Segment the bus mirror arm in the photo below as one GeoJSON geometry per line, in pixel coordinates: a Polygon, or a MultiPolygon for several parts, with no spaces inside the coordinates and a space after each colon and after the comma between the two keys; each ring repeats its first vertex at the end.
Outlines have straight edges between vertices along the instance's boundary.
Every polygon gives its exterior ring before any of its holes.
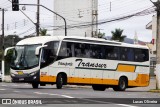
{"type": "Polygon", "coordinates": [[[48,46],[46,45],[42,46],[40,46],[36,48],[35,53],[36,57],[37,55],[38,57],[40,49],[48,46]]]}
{"type": "Polygon", "coordinates": [[[4,52],[4,56],[6,56],[8,51],[15,48],[16,47],[8,47],[10,48],[6,48],[4,52]]]}

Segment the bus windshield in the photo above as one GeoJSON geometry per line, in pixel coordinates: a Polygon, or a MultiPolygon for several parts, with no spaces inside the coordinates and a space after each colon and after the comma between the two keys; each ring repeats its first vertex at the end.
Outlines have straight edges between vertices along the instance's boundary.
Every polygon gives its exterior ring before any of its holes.
{"type": "Polygon", "coordinates": [[[20,70],[29,69],[33,67],[38,66],[39,62],[39,56],[37,56],[35,55],[35,51],[38,46],[42,46],[39,44],[35,44],[37,45],[25,45],[17,46],[15,47],[15,51],[14,51],[11,63],[11,68],[13,69],[20,70]]]}

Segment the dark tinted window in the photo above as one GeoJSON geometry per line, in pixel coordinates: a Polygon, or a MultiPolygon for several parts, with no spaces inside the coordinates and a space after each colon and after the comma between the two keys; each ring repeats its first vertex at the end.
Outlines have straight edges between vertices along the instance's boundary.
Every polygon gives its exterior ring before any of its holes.
{"type": "Polygon", "coordinates": [[[140,62],[148,61],[149,60],[149,56],[148,51],[147,49],[135,49],[135,61],[140,62]]]}
{"type": "Polygon", "coordinates": [[[126,61],[130,61],[141,62],[148,61],[149,59],[149,54],[147,49],[140,49],[124,47],[112,46],[101,45],[93,44],[80,43],[68,42],[62,42],[62,43],[59,54],[58,59],[60,59],[70,57],[90,58],[101,59],[117,60],[126,61]]]}
{"type": "Polygon", "coordinates": [[[104,53],[105,55],[104,51],[105,52],[103,48],[105,47],[101,45],[97,45],[91,44],[93,45],[90,45],[91,52],[91,56],[89,57],[99,59],[104,59],[104,53]]]}
{"type": "Polygon", "coordinates": [[[64,58],[69,57],[73,57],[74,56],[74,52],[72,51],[74,51],[73,47],[74,49],[73,43],[67,42],[62,42],[61,47],[59,53],[59,57],[63,57],[64,58]]]}
{"type": "Polygon", "coordinates": [[[134,61],[134,49],[125,47],[119,48],[121,49],[121,53],[120,56],[121,60],[126,61],[134,61]]]}
{"type": "Polygon", "coordinates": [[[111,46],[105,46],[105,48],[106,54],[105,52],[106,56],[106,59],[115,60],[119,60],[119,47],[111,46]]]}
{"type": "Polygon", "coordinates": [[[149,61],[149,50],[145,49],[142,49],[143,57],[144,55],[143,60],[145,61],[149,61]]]}
{"type": "Polygon", "coordinates": [[[75,57],[85,57],[85,44],[78,43],[74,43],[75,51],[75,57]]]}
{"type": "Polygon", "coordinates": [[[47,47],[43,48],[42,53],[41,63],[41,67],[44,67],[49,65],[54,62],[54,61],[56,57],[57,49],[58,51],[59,42],[54,42],[56,41],[52,42],[49,42],[44,45],[47,45],[47,47]]]}
{"type": "Polygon", "coordinates": [[[128,48],[124,47],[123,48],[119,48],[121,49],[121,53],[120,56],[121,60],[126,61],[128,60],[128,54],[129,56],[128,52],[128,48]]]}
{"type": "Polygon", "coordinates": [[[130,61],[134,61],[134,49],[132,48],[128,48],[127,55],[127,60],[130,61]]]}

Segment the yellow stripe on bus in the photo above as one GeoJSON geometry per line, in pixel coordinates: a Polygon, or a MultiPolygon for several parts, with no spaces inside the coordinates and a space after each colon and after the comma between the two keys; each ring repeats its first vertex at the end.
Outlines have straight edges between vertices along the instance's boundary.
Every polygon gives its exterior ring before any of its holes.
{"type": "Polygon", "coordinates": [[[44,75],[46,76],[40,76],[40,82],[56,82],[56,76],[50,76],[44,75]]]}
{"type": "MultiPolygon", "coordinates": [[[[79,84],[77,83],[86,84],[92,84],[90,85],[94,84],[98,84],[109,85],[118,85],[118,81],[120,80],[112,79],[108,79],[92,78],[86,78],[72,77],[68,77],[67,79],[67,83],[73,83],[77,84],[75,83],[79,84]]],[[[137,78],[134,80],[128,80],[128,86],[142,86],[142,87],[144,86],[148,86],[149,84],[149,75],[147,74],[138,74],[137,78]]],[[[40,82],[51,82],[55,83],[56,81],[56,76],[40,76],[40,82]]]]}
{"type": "Polygon", "coordinates": [[[135,72],[135,70],[136,66],[132,65],[127,65],[119,64],[117,70],[117,71],[124,72],[135,72]]]}
{"type": "Polygon", "coordinates": [[[128,82],[128,86],[148,86],[150,81],[149,82],[150,78],[148,74],[138,74],[138,75],[136,79],[137,80],[129,80],[128,82]]]}

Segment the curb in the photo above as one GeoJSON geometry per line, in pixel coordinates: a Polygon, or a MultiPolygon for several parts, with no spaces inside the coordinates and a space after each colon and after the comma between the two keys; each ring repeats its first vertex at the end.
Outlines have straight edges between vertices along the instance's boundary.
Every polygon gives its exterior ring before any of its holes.
{"type": "Polygon", "coordinates": [[[150,90],[149,91],[149,92],[160,93],[160,89],[152,89],[150,90]]]}
{"type": "Polygon", "coordinates": [[[65,85],[62,87],[67,88],[83,88],[90,89],[91,87],[92,86],[87,86],[75,85],[65,85]]]}

